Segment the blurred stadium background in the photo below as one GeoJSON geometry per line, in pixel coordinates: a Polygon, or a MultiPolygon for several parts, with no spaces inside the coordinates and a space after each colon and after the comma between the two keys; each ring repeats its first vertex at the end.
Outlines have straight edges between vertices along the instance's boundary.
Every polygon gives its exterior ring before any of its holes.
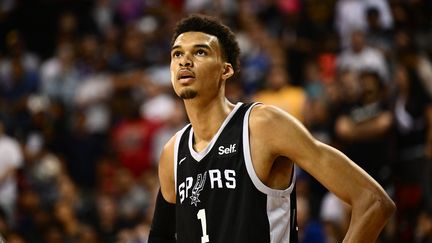
{"type": "MultiPolygon", "coordinates": [[[[176,21],[191,13],[202,13],[217,16],[235,31],[242,50],[240,75],[227,83],[227,97],[233,102],[261,101],[281,107],[300,119],[317,138],[342,150],[377,180],[396,202],[398,209],[378,240],[382,243],[432,243],[432,14],[432,2],[427,0],[124,0],[0,0],[0,233],[9,243],[28,242],[86,242],[147,242],[155,195],[158,189],[157,169],[158,157],[164,143],[187,122],[181,101],[174,96],[170,86],[169,55],[172,29],[176,21]]],[[[298,169],[298,205],[301,242],[341,242],[349,219],[349,208],[306,173],[298,169]]]]}

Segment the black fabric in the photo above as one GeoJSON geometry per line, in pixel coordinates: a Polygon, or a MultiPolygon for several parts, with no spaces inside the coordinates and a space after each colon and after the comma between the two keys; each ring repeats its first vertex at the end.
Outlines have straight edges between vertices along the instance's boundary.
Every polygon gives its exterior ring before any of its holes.
{"type": "MultiPolygon", "coordinates": [[[[290,198],[288,194],[270,196],[258,190],[249,176],[246,166],[246,160],[243,139],[243,126],[247,111],[251,105],[242,104],[228,116],[223,125],[207,147],[199,153],[193,152],[193,131],[191,126],[186,127],[179,139],[177,154],[176,179],[177,186],[176,221],[177,243],[200,243],[204,242],[219,243],[263,243],[276,242],[271,240],[271,231],[267,207],[268,199],[277,202],[284,202],[288,205],[290,198]]],[[[284,208],[287,218],[294,209],[284,208]]],[[[290,242],[297,242],[293,235],[290,242]]],[[[285,239],[289,240],[290,236],[288,234],[285,239]]],[[[296,233],[292,228],[290,232],[296,233]]],[[[291,221],[295,223],[295,217],[291,221]]]]}
{"type": "Polygon", "coordinates": [[[179,142],[178,155],[179,162],[177,166],[177,181],[176,230],[178,243],[199,243],[203,242],[220,243],[230,242],[235,243],[245,242],[252,243],[263,243],[270,242],[269,225],[266,208],[267,199],[266,195],[257,190],[250,179],[245,166],[243,146],[243,120],[246,112],[251,105],[243,105],[231,113],[232,116],[218,136],[214,144],[205,156],[199,161],[195,160],[189,149],[189,139],[193,139],[192,127],[190,126],[185,130],[179,142]],[[203,225],[207,227],[203,233],[203,225]],[[201,237],[209,237],[208,241],[201,237]]]}
{"type": "Polygon", "coordinates": [[[148,243],[176,243],[175,234],[175,204],[170,203],[165,200],[162,195],[160,189],[157,197],[154,215],[149,236],[148,243]]]}

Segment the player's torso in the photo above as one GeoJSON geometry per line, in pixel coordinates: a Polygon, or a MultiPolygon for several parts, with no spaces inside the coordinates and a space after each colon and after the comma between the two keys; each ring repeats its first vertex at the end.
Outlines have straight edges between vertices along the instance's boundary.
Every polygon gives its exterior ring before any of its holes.
{"type": "Polygon", "coordinates": [[[249,175],[245,160],[244,133],[244,118],[249,106],[238,104],[226,119],[221,128],[206,148],[198,153],[193,150],[193,129],[189,126],[183,130],[182,134],[176,143],[175,155],[176,187],[176,218],[177,242],[191,243],[216,242],[257,242],[261,243],[270,242],[270,227],[268,211],[268,196],[257,189],[249,175]]]}

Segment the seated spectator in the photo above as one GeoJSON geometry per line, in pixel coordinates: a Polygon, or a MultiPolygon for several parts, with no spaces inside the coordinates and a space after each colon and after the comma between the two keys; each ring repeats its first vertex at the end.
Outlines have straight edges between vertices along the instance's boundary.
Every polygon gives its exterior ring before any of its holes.
{"type": "Polygon", "coordinates": [[[430,162],[432,147],[432,101],[430,96],[424,88],[416,71],[400,65],[396,71],[395,80],[398,86],[398,90],[394,98],[393,111],[393,119],[395,134],[394,145],[395,159],[392,165],[392,170],[394,175],[395,189],[395,202],[398,208],[397,214],[397,238],[402,242],[413,242],[415,233],[416,222],[422,205],[431,205],[432,199],[431,191],[430,168],[430,162]]]}

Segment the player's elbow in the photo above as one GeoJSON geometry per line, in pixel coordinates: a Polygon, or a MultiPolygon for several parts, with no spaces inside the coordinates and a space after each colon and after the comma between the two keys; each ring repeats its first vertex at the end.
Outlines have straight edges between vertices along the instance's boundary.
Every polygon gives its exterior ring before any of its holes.
{"type": "Polygon", "coordinates": [[[379,198],[381,199],[376,200],[379,205],[379,207],[385,216],[387,218],[391,217],[396,210],[396,206],[394,202],[386,195],[383,196],[379,198]]]}
{"type": "Polygon", "coordinates": [[[380,209],[385,215],[390,216],[393,214],[396,209],[395,203],[387,196],[381,196],[377,201],[378,204],[380,209]]]}
{"type": "Polygon", "coordinates": [[[370,196],[370,202],[369,200],[368,210],[373,210],[373,214],[381,220],[386,222],[393,214],[396,209],[395,203],[391,200],[387,194],[383,193],[375,193],[370,196]]]}

